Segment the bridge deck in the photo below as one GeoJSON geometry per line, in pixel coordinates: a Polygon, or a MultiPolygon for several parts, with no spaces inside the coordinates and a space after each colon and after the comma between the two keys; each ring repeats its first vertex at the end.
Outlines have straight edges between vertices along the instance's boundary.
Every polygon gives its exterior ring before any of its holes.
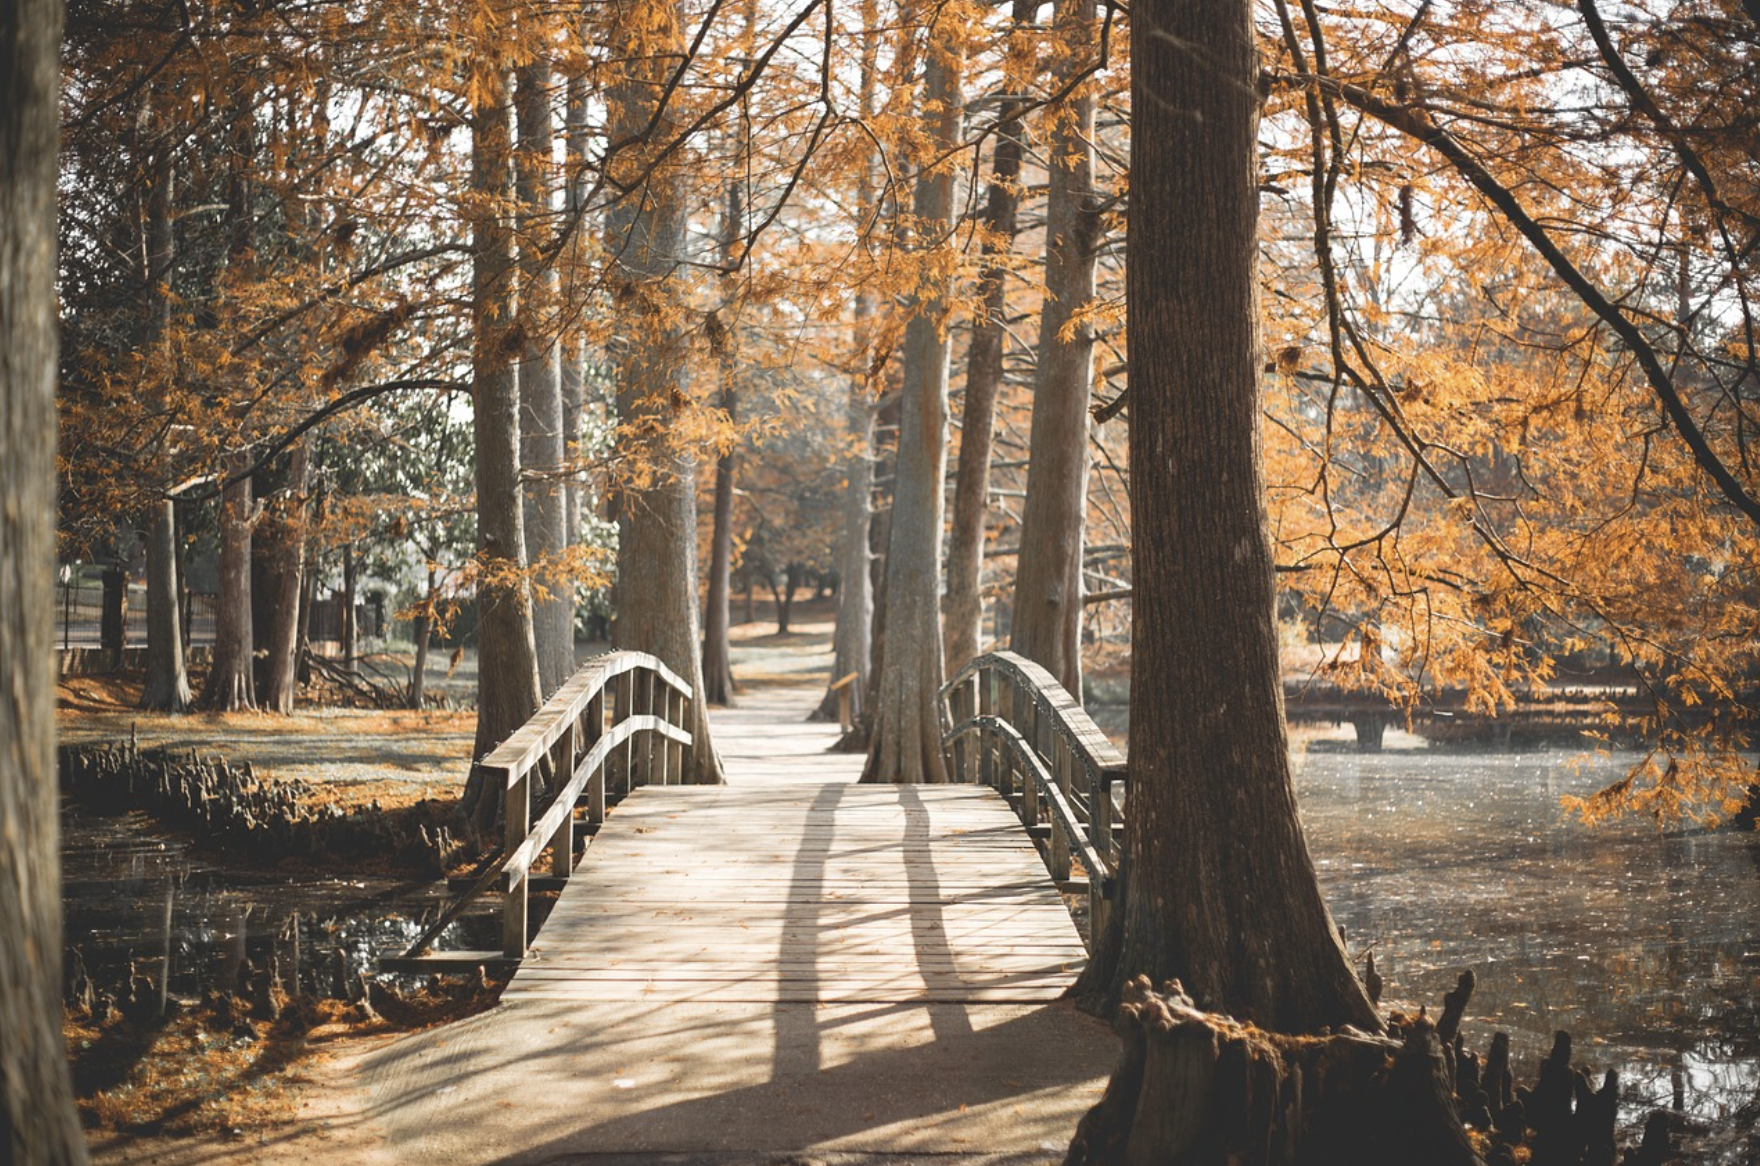
{"type": "Polygon", "coordinates": [[[386,1161],[467,1163],[658,1162],[771,1163],[786,1155],[880,1154],[887,1160],[1035,1165],[1059,1158],[1080,1115],[1098,1099],[1118,1046],[1105,1025],[1052,1000],[1081,965],[1080,941],[1031,844],[995,793],[969,787],[856,787],[861,758],[825,753],[836,729],[801,723],[815,690],[756,692],[713,721],[731,784],[721,788],[649,788],[626,800],[610,815],[498,1008],[452,1025],[398,1039],[360,1066],[386,1161]]]}
{"type": "Polygon", "coordinates": [[[810,1002],[939,1000],[1037,1002],[1056,998],[1085,960],[1079,936],[1032,843],[1003,799],[989,788],[793,784],[749,787],[652,787],[636,792],[611,816],[543,927],[504,998],[649,999],[810,1002]]]}

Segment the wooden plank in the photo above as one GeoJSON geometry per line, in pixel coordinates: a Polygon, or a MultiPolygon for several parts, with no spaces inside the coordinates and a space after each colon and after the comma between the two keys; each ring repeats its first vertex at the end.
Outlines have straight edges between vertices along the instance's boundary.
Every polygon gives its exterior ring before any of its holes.
{"type": "Polygon", "coordinates": [[[651,787],[636,792],[611,814],[554,908],[507,997],[584,1000],[1043,1002],[1060,996],[1087,961],[1060,895],[1009,805],[983,787],[872,787],[800,784],[753,787],[651,787]]]}

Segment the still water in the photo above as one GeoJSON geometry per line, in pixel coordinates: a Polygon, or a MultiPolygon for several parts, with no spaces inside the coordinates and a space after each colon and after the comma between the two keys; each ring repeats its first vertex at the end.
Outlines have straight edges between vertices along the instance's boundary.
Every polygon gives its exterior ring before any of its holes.
{"type": "MultiPolygon", "coordinates": [[[[1328,900],[1355,956],[1372,948],[1386,985],[1382,1002],[1436,1007],[1463,967],[1479,979],[1466,1031],[1481,1049],[1494,1028],[1510,1031],[1518,1057],[1538,1057],[1559,1027],[1574,1033],[1578,1062],[1620,1069],[1628,1114],[1671,1103],[1678,1085],[1683,1108],[1709,1119],[1737,1112],[1760,1101],[1760,838],[1745,831],[1660,830],[1642,820],[1586,829],[1557,809],[1560,795],[1592,791],[1622,774],[1632,757],[1616,756],[1584,763],[1575,752],[1475,753],[1393,749],[1380,754],[1304,753],[1295,758],[1302,811],[1328,900]]],[[[333,992],[339,969],[350,978],[368,970],[375,955],[404,947],[445,903],[441,886],[312,874],[220,872],[139,813],[102,819],[68,812],[63,817],[68,939],[101,985],[114,988],[132,959],[155,982],[167,967],[173,996],[233,987],[244,956],[261,966],[273,950],[285,981],[312,992],[333,992]]],[[[497,921],[483,918],[449,932],[444,946],[494,947],[497,921]]]]}
{"type": "Polygon", "coordinates": [[[1516,1055],[1542,1056],[1557,1028],[1572,1031],[1578,1062],[1621,1071],[1623,1099],[1633,1108],[1671,1105],[1677,1090],[1687,1111],[1712,1119],[1752,1106],[1760,1096],[1760,837],[1741,830],[1660,829],[1647,819],[1586,828],[1562,815],[1558,798],[1593,791],[1622,776],[1635,756],[1585,759],[1576,752],[1466,753],[1418,749],[1379,753],[1306,753],[1296,757],[1298,792],[1311,846],[1332,911],[1354,956],[1372,947],[1386,984],[1382,1003],[1428,1004],[1434,1014],[1462,968],[1473,968],[1478,982],[1465,1031],[1481,1050],[1495,1028],[1509,1031],[1516,1055]]]}
{"type": "MultiPolygon", "coordinates": [[[[212,989],[236,989],[244,959],[263,967],[273,954],[286,988],[321,995],[343,995],[379,955],[402,950],[448,902],[443,884],[399,882],[384,878],[339,877],[319,870],[302,873],[242,871],[231,864],[223,871],[191,851],[188,844],[137,811],[112,817],[82,814],[64,806],[61,819],[66,943],[78,948],[87,970],[99,987],[114,991],[126,980],[130,962],[156,985],[167,970],[170,995],[188,999],[212,989]]],[[[498,922],[481,920],[449,928],[439,947],[486,947],[498,944],[498,922]]]]}

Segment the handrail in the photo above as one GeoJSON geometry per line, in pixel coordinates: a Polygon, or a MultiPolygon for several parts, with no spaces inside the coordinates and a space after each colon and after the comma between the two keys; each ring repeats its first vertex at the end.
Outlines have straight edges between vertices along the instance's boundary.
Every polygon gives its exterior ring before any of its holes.
{"type": "Polygon", "coordinates": [[[486,788],[504,790],[504,845],[501,855],[394,963],[414,962],[435,938],[462,914],[469,903],[504,878],[502,959],[516,961],[525,958],[531,869],[547,846],[552,850],[552,876],[567,879],[573,868],[575,809],[584,796],[587,824],[597,827],[604,819],[610,777],[622,779],[622,794],[648,783],[670,784],[682,778],[686,750],[693,744],[686,717],[691,687],[659,659],[646,653],[620,650],[590,659],[522,726],[475,765],[486,788]],[[532,817],[534,785],[549,776],[551,791],[535,821],[532,817]]]}
{"type": "Polygon", "coordinates": [[[1090,942],[1104,932],[1117,891],[1119,848],[1114,834],[1113,787],[1128,780],[1125,758],[1066,690],[1041,665],[1011,652],[997,651],[972,659],[942,688],[943,746],[949,752],[955,778],[992,785],[1014,802],[1028,831],[1050,830],[1047,863],[1054,878],[1062,884],[1070,878],[1072,858],[1088,875],[1090,906],[1090,942]]]}

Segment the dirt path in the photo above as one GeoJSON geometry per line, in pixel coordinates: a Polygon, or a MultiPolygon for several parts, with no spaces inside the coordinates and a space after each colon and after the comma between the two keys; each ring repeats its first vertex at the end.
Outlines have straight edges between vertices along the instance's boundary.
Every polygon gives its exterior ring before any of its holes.
{"type": "MultiPolygon", "coordinates": [[[[396,803],[430,797],[445,797],[462,788],[474,740],[475,712],[467,710],[381,711],[338,708],[301,709],[289,717],[258,713],[199,713],[176,716],[134,710],[129,689],[94,677],[63,681],[57,721],[61,742],[78,744],[137,740],[142,747],[165,745],[219,754],[236,763],[248,763],[261,775],[340,788],[340,801],[396,803]]],[[[746,689],[731,717],[758,715],[771,722],[804,720],[821,694],[831,668],[831,622],[811,620],[779,636],[768,623],[743,624],[732,629],[735,680],[746,689]]]]}

